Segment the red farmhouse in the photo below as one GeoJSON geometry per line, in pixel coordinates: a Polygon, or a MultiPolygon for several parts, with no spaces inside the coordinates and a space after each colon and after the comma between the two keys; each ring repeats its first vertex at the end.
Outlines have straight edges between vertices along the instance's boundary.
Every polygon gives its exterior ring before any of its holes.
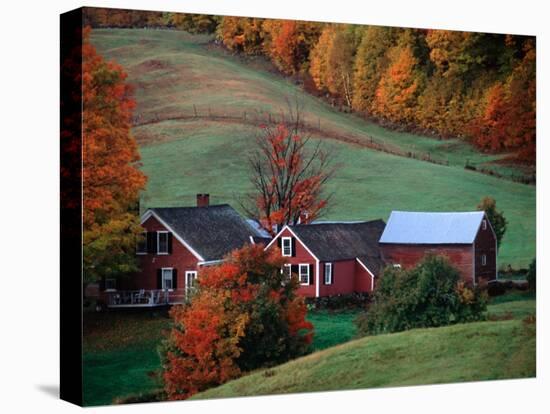
{"type": "Polygon", "coordinates": [[[474,285],[482,279],[486,281],[495,279],[497,275],[497,242],[495,233],[488,219],[483,211],[467,212],[411,212],[393,211],[380,240],[380,249],[383,259],[388,265],[401,266],[406,269],[415,265],[427,254],[445,255],[460,272],[463,280],[474,285]]]}
{"type": "Polygon", "coordinates": [[[260,234],[228,204],[209,206],[209,198],[207,194],[198,194],[196,207],[154,208],[149,209],[142,215],[141,222],[144,232],[143,243],[138,244],[136,253],[139,257],[140,272],[125,280],[104,280],[101,287],[110,307],[156,306],[182,302],[200,272],[201,267],[220,263],[226,254],[258,239],[260,234]]]}
{"type": "Polygon", "coordinates": [[[384,222],[380,220],[366,222],[342,223],[317,223],[284,227],[266,247],[268,249],[278,246],[281,250],[281,255],[288,260],[283,269],[290,275],[294,273],[298,276],[300,284],[298,293],[304,296],[316,297],[357,292],[369,292],[373,290],[375,285],[375,280],[383,266],[379,249],[378,242],[384,228],[384,222]]]}

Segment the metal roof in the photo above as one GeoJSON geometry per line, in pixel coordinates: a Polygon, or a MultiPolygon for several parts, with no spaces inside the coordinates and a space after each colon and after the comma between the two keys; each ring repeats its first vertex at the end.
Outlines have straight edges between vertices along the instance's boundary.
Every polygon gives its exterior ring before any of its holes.
{"type": "Polygon", "coordinates": [[[409,244],[469,244],[473,243],[485,214],[483,211],[463,212],[416,212],[394,211],[391,214],[383,233],[380,239],[380,243],[409,244]]]}

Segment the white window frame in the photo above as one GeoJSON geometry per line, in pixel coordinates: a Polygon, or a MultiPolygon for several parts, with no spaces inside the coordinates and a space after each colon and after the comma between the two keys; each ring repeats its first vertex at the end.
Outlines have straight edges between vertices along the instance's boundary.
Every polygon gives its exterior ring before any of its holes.
{"type": "Polygon", "coordinates": [[[310,283],[310,276],[311,278],[310,271],[310,264],[299,264],[299,279],[300,285],[309,285],[310,283]],[[302,282],[302,269],[304,266],[307,270],[307,281],[306,283],[302,282]]]}
{"type": "Polygon", "coordinates": [[[107,292],[111,292],[116,291],[116,279],[114,278],[106,278],[105,281],[105,291],[107,292]],[[107,285],[107,281],[113,281],[113,287],[108,288],[107,285]]]}
{"type": "Polygon", "coordinates": [[[486,254],[482,254],[481,258],[481,262],[482,266],[486,266],[487,262],[487,256],[486,254]]]}
{"type": "Polygon", "coordinates": [[[195,280],[196,282],[198,275],[197,271],[185,271],[185,291],[186,295],[195,287],[193,286],[189,286],[188,282],[188,278],[191,277],[192,277],[194,282],[195,280]]]}
{"type": "Polygon", "coordinates": [[[487,221],[488,220],[484,219],[482,221],[482,229],[485,230],[487,229],[487,221]]]}
{"type": "Polygon", "coordinates": [[[169,253],[169,238],[168,234],[171,232],[167,231],[157,231],[157,255],[168,255],[169,253]],[[166,234],[166,250],[165,252],[161,252],[160,249],[160,234],[166,234]]]}
{"type": "Polygon", "coordinates": [[[148,253],[147,238],[147,232],[145,231],[141,234],[145,236],[145,249],[144,251],[140,251],[139,248],[139,241],[136,245],[136,255],[145,255],[148,253]]]}
{"type": "Polygon", "coordinates": [[[174,275],[173,268],[171,267],[163,267],[165,268],[161,268],[161,286],[162,290],[166,290],[170,291],[170,292],[174,290],[173,285],[174,287],[174,279],[173,281],[174,275]],[[171,286],[170,288],[166,288],[165,283],[166,278],[165,280],[164,274],[165,270],[170,270],[170,275],[171,286]]]}
{"type": "Polygon", "coordinates": [[[292,257],[292,237],[282,237],[281,240],[281,246],[282,256],[285,257],[292,257]],[[288,247],[289,251],[289,254],[285,254],[285,241],[288,241],[289,245],[288,247]]]}
{"type": "Polygon", "coordinates": [[[333,266],[332,262],[328,262],[324,263],[324,284],[327,285],[332,285],[333,283],[333,266]],[[327,283],[327,268],[330,269],[330,279],[327,283]]]}
{"type": "Polygon", "coordinates": [[[290,279],[292,276],[292,265],[288,263],[284,263],[286,264],[283,264],[283,268],[281,270],[282,274],[287,276],[290,279]]]}

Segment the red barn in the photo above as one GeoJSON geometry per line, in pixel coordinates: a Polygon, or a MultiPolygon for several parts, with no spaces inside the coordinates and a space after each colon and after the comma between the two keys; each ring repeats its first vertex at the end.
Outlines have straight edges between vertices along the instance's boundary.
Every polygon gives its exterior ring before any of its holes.
{"type": "Polygon", "coordinates": [[[185,299],[188,290],[192,288],[194,280],[200,275],[200,269],[204,266],[220,263],[226,254],[258,239],[260,234],[228,204],[210,205],[208,194],[198,194],[196,207],[150,208],[142,215],[141,222],[144,232],[143,242],[138,244],[135,252],[139,257],[140,272],[126,279],[119,280],[109,279],[101,281],[100,287],[109,307],[140,307],[155,306],[181,302],[185,299]]]}
{"type": "Polygon", "coordinates": [[[393,211],[390,217],[380,240],[380,249],[383,260],[388,264],[405,268],[413,267],[427,254],[434,254],[447,256],[450,261],[459,271],[464,281],[475,285],[482,279],[486,281],[496,279],[497,275],[497,239],[491,224],[483,211],[467,212],[413,212],[393,211]]]}
{"type": "Polygon", "coordinates": [[[269,249],[278,246],[281,250],[281,255],[287,259],[283,271],[287,272],[289,276],[296,274],[300,283],[298,294],[309,297],[317,297],[358,292],[369,292],[373,290],[375,285],[375,279],[383,266],[378,243],[380,237],[384,228],[384,222],[380,220],[366,222],[344,223],[317,223],[284,227],[265,248],[269,249]]]}

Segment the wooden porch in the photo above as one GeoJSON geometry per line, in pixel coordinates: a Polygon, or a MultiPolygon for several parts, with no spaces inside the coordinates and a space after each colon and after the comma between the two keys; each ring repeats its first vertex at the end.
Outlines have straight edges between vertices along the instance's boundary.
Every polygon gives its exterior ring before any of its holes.
{"type": "Polygon", "coordinates": [[[138,290],[127,290],[105,291],[107,308],[143,308],[164,306],[183,303],[187,295],[184,289],[168,290],[151,290],[142,289],[138,290]]]}

